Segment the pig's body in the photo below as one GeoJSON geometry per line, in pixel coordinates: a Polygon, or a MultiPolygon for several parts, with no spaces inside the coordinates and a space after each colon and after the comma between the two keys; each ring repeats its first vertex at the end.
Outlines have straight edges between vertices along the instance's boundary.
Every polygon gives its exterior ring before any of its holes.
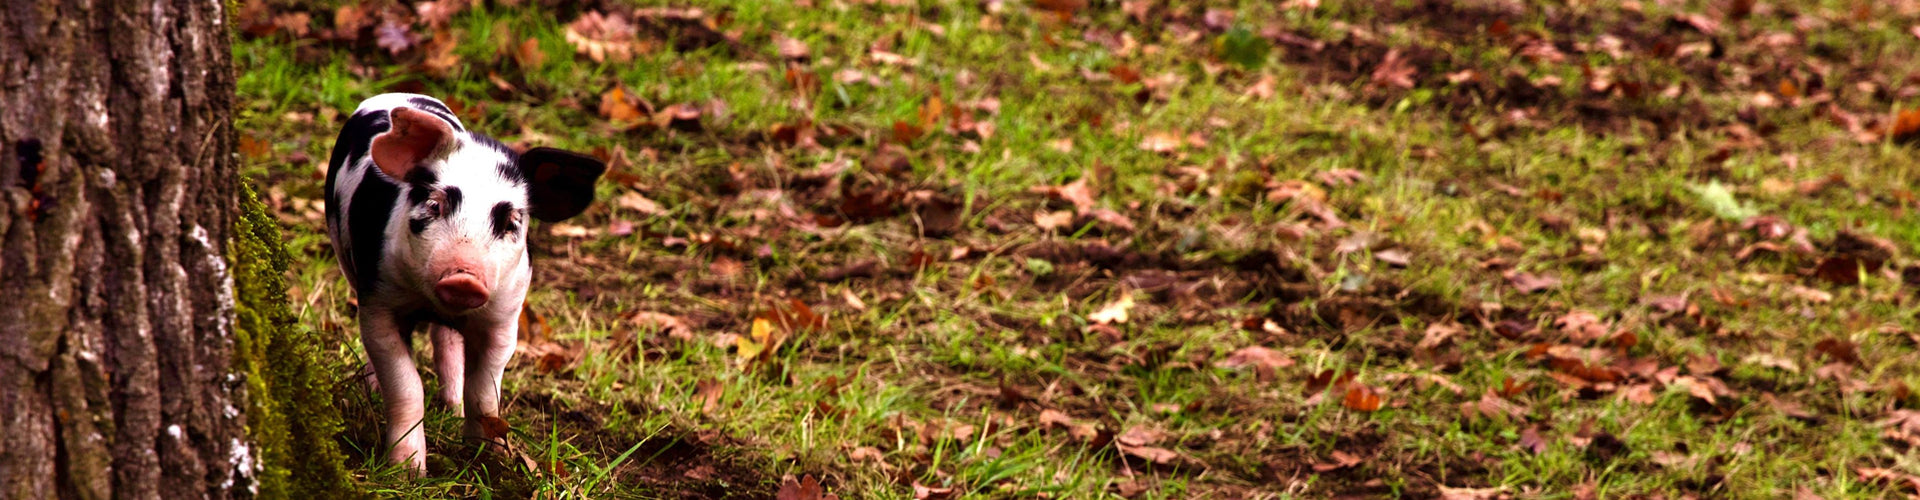
{"type": "Polygon", "coordinates": [[[391,446],[389,458],[423,474],[426,444],[419,425],[424,413],[422,384],[410,354],[410,333],[421,323],[432,323],[435,365],[442,381],[441,400],[466,417],[468,436],[479,437],[483,418],[498,417],[499,383],[517,336],[517,321],[531,278],[525,241],[528,216],[550,221],[572,217],[592,201],[592,183],[605,168],[599,161],[576,154],[540,147],[520,156],[494,139],[467,131],[442,102],[429,97],[409,94],[384,94],[364,101],[343,128],[333,150],[327,180],[327,223],[336,256],[358,295],[361,337],[383,394],[388,422],[383,442],[391,446]]]}

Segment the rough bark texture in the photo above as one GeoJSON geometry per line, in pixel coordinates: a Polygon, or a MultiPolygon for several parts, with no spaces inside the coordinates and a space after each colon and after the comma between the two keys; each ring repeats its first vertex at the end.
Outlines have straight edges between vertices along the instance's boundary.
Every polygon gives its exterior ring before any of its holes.
{"type": "Polygon", "coordinates": [[[0,498],[222,498],[255,496],[261,464],[248,433],[247,360],[236,358],[234,285],[225,250],[236,223],[237,160],[231,123],[234,82],[224,4],[217,0],[8,0],[0,3],[0,498]]]}

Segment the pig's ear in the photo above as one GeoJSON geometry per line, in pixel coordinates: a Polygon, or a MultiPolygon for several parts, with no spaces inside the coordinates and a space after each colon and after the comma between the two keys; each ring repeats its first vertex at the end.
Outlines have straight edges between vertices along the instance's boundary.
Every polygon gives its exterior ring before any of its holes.
{"type": "Polygon", "coordinates": [[[393,109],[389,115],[391,125],[388,131],[375,137],[370,147],[370,155],[374,163],[391,178],[397,180],[405,179],[408,173],[425,161],[444,151],[452,142],[452,130],[447,122],[428,113],[404,107],[393,109]]]}
{"type": "Polygon", "coordinates": [[[529,181],[529,201],[531,215],[543,221],[554,222],[574,217],[585,210],[594,200],[594,183],[606,170],[605,163],[591,156],[553,148],[540,147],[531,149],[520,155],[517,165],[529,181]]]}

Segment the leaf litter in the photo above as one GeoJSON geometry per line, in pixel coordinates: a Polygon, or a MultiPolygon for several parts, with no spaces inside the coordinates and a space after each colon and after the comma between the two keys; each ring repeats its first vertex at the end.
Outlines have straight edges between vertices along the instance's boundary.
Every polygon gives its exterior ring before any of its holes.
{"type": "MultiPolygon", "coordinates": [[[[910,175],[835,169],[807,188],[782,152],[768,165],[723,165],[714,186],[651,188],[653,179],[632,179],[609,203],[628,217],[715,213],[748,214],[749,227],[670,229],[639,218],[553,226],[544,235],[561,248],[628,237],[699,255],[650,261],[729,280],[696,285],[734,307],[721,314],[674,309],[630,315],[627,341],[640,353],[667,349],[639,333],[657,333],[674,342],[728,338],[736,367],[767,374],[784,354],[812,357],[827,323],[812,307],[884,311],[907,299],[879,259],[830,259],[837,289],[801,300],[747,298],[736,281],[801,249],[783,235],[883,228],[917,217],[958,254],[931,267],[964,270],[1014,247],[999,240],[1031,213],[1050,244],[1088,228],[1099,245],[1072,243],[1072,253],[1026,257],[1032,277],[970,277],[968,286],[1014,298],[1028,285],[1091,305],[1089,330],[1242,322],[1248,312],[1177,306],[1203,294],[1281,302],[1239,331],[1247,338],[1189,353],[1144,339],[1092,337],[1101,350],[1068,354],[1091,374],[1073,384],[1109,385],[1123,369],[1201,370],[1307,396],[1293,400],[1229,391],[1267,406],[1314,398],[1370,422],[1434,399],[1420,388],[1440,387],[1468,418],[1498,421],[1518,437],[1505,444],[1530,453],[1552,453],[1565,440],[1594,456],[1621,457],[1620,440],[1585,426],[1573,434],[1535,414],[1550,395],[1569,405],[1609,398],[1644,407],[1671,393],[1708,423],[1724,422],[1724,409],[1764,400],[1787,417],[1811,423],[1832,409],[1796,381],[1757,383],[1717,360],[1811,378],[1850,393],[1881,390],[1865,374],[1880,360],[1856,336],[1746,353],[1756,328],[1737,319],[1748,308],[1773,308],[1808,317],[1877,293],[1878,283],[1899,283],[1903,257],[1831,236],[1831,223],[1782,209],[1795,197],[1880,203],[1903,195],[1841,178],[1766,172],[1777,186],[1752,189],[1720,169],[1781,149],[1774,110],[1801,109],[1830,122],[1842,141],[1912,141],[1911,110],[1870,104],[1911,91],[1850,61],[1839,71],[1784,63],[1782,73],[1741,81],[1703,68],[1818,56],[1802,34],[1769,33],[1754,20],[1778,15],[1799,26],[1854,22],[1822,12],[1783,13],[1774,6],[1705,14],[1602,13],[1581,28],[1560,13],[1542,13],[1538,29],[1500,6],[1424,4],[1384,6],[1379,22],[1336,21],[1321,32],[1259,22],[1226,9],[1182,10],[1153,2],[1126,2],[1115,16],[1171,30],[1166,40],[1090,17],[1097,11],[1072,2],[1041,8],[1064,26],[1104,27],[1115,54],[1158,53],[1187,44],[1208,45],[1191,71],[1166,70],[1134,58],[1088,69],[1087,84],[1132,85],[1125,102],[1170,104],[1215,75],[1249,99],[1270,99],[1302,90],[1261,70],[1267,45],[1308,82],[1338,81],[1344,86],[1312,88],[1384,108],[1426,92],[1447,105],[1460,129],[1490,151],[1561,117],[1598,134],[1623,136],[1634,152],[1670,161],[1676,129],[1716,137],[1680,190],[1596,214],[1574,209],[1581,187],[1530,185],[1525,178],[1435,186],[1490,197],[1491,210],[1548,207],[1542,234],[1570,234],[1571,250],[1511,230],[1461,231],[1485,243],[1464,286],[1495,285],[1497,293],[1433,307],[1396,272],[1462,259],[1399,237],[1378,241],[1360,232],[1422,222],[1379,213],[1351,197],[1401,180],[1375,167],[1287,170],[1276,159],[1213,157],[1225,135],[1132,123],[1122,112],[1098,116],[1127,150],[1169,163],[1165,183],[1206,203],[1268,202],[1292,219],[1283,225],[1254,225],[1232,216],[1184,241],[1231,241],[1230,234],[1279,235],[1264,247],[1212,249],[1214,261],[1153,247],[1180,239],[1184,203],[1129,205],[1140,185],[1091,168],[1070,184],[1035,187],[1008,209],[1002,200],[931,203],[946,186],[910,175]],[[1614,247],[1653,235],[1706,254],[1736,256],[1744,282],[1629,291],[1627,304],[1596,303],[1585,297],[1614,247]],[[1482,391],[1457,373],[1461,366],[1519,353],[1527,371],[1482,391]],[[1387,366],[1352,372],[1334,368],[1303,339],[1376,352],[1387,366]],[[1458,47],[1497,48],[1515,56],[1494,68],[1434,49],[1434,37],[1458,47]],[[1367,255],[1333,292],[1298,285],[1326,277],[1331,256],[1367,255]],[[1141,268],[1165,273],[1167,285],[1129,286],[1105,302],[1083,302],[1103,285],[1142,279],[1141,268]],[[1710,116],[1694,105],[1705,92],[1730,94],[1752,109],[1710,116]],[[1678,355],[1667,350],[1667,335],[1695,336],[1724,353],[1678,355]],[[1656,81],[1650,65],[1669,65],[1684,82],[1656,81]],[[1858,99],[1844,85],[1880,87],[1858,99]],[[1839,86],[1832,74],[1867,74],[1839,86]],[[1559,68],[1567,78],[1532,72],[1559,68]]],[[[935,96],[911,103],[913,116],[867,128],[815,114],[743,133],[718,120],[730,103],[679,98],[632,81],[552,95],[598,116],[629,137],[742,135],[703,145],[752,151],[756,140],[793,150],[865,158],[875,142],[895,142],[910,167],[949,168],[950,152],[994,156],[998,107],[935,96]]],[[[726,14],[686,8],[585,11],[561,30],[576,59],[600,64],[644,58],[670,44],[715,48],[732,55],[755,54],[783,98],[801,99],[836,83],[884,87],[908,72],[940,68],[940,59],[878,42],[838,69],[827,64],[835,33],[799,39],[748,30],[761,49],[744,52],[726,14]]],[[[455,53],[464,3],[441,1],[393,11],[350,4],[328,11],[240,14],[245,36],[306,38],[367,46],[432,80],[451,78],[472,64],[455,53]]],[[[1218,464],[1207,442],[1151,424],[1128,425],[1067,415],[1104,415],[1114,401],[1003,377],[992,398],[1079,443],[1109,443],[1132,464],[1218,464]]],[[[564,380],[582,348],[529,306],[523,360],[544,376],[564,380]]],[[[533,38],[510,37],[495,53],[513,65],[488,68],[502,93],[539,93],[516,70],[556,65],[533,38]]],[[[1368,481],[1344,475],[1390,470],[1373,455],[1342,446],[1301,465],[1328,474],[1327,490],[1366,491],[1368,481]]],[[[1512,496],[1507,487],[1417,479],[1415,492],[1451,499],[1512,496]]],[[[944,497],[969,488],[937,471],[905,482],[918,497],[944,497]]],[[[1013,316],[983,319],[1026,335],[1073,337],[1053,322],[1013,316]]],[[[702,378],[693,393],[701,413],[727,412],[719,378],[702,378]]],[[[1108,139],[1061,136],[1039,147],[1071,154],[1102,152],[1108,139]]],[[[1878,463],[1854,466],[1858,479],[1900,487],[1912,477],[1878,463]]],[[[542,269],[590,292],[622,296],[574,269],[542,269]]],[[[1194,417],[1216,403],[1153,403],[1151,414],[1194,417]]],[[[817,479],[782,479],[780,496],[820,493],[817,479]]],[[[1029,63],[1069,78],[1076,70],[1036,49],[1029,63]]],[[[1657,450],[1651,460],[1662,466],[1702,463],[1686,453],[1657,450]]],[[[1889,440],[1906,440],[1905,420],[1891,412],[1884,424],[1889,440]]],[[[859,448],[863,463],[910,452],[859,448]]],[[[1282,8],[1338,15],[1312,2],[1291,1],[1282,8]]],[[[1135,478],[1116,488],[1137,494],[1156,482],[1135,478]]],[[[1333,430],[1339,440],[1369,439],[1365,431],[1333,430]]],[[[1270,450],[1251,450],[1263,460],[1283,460],[1270,450]]],[[[1230,435],[1211,446],[1241,446],[1230,435]]]]}

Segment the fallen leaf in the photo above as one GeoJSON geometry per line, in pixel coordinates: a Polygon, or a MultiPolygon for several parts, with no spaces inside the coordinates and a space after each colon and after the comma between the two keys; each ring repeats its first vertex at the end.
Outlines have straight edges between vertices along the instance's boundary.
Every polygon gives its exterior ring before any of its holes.
{"type": "Polygon", "coordinates": [[[1678,13],[1673,16],[1673,22],[1683,26],[1691,27],[1703,34],[1710,36],[1715,35],[1719,29],[1719,22],[1702,14],[1678,13]]]}
{"type": "Polygon", "coordinates": [[[1064,211],[1046,212],[1040,212],[1035,214],[1035,225],[1041,229],[1047,231],[1054,231],[1071,225],[1073,220],[1073,215],[1071,211],[1064,211]]]}
{"type": "Polygon", "coordinates": [[[773,322],[764,318],[755,318],[752,323],[750,332],[748,336],[735,338],[736,358],[744,365],[750,365],[770,356],[786,338],[773,326],[773,322]]]}
{"type": "Polygon", "coordinates": [[[1417,71],[1413,66],[1411,62],[1405,59],[1398,48],[1388,50],[1379,64],[1371,74],[1371,84],[1378,87],[1397,87],[1405,89],[1412,89],[1415,85],[1413,78],[1417,71]]]}
{"type": "Polygon", "coordinates": [[[1534,425],[1526,427],[1521,432],[1517,443],[1520,448],[1528,451],[1535,455],[1538,455],[1546,452],[1549,446],[1546,440],[1540,435],[1538,425],[1534,425]]]}
{"type": "Polygon", "coordinates": [[[1109,303],[1097,311],[1088,316],[1089,321],[1096,324],[1123,324],[1129,320],[1129,312],[1135,305],[1131,292],[1121,291],[1119,298],[1109,303]]]}
{"type": "Polygon", "coordinates": [[[1556,288],[1562,283],[1559,279],[1551,276],[1542,276],[1527,272],[1514,271],[1507,273],[1506,277],[1521,293],[1535,293],[1556,288]]]}
{"type": "Polygon", "coordinates": [[[1455,488],[1442,485],[1438,487],[1440,491],[1439,500],[1496,500],[1508,498],[1505,492],[1507,487],[1473,488],[1455,488]]]}
{"type": "Polygon", "coordinates": [[[1699,203],[1703,205],[1712,213],[1726,220],[1739,222],[1747,220],[1757,215],[1757,210],[1749,203],[1744,203],[1737,200],[1732,191],[1724,185],[1715,180],[1703,186],[1695,185],[1688,186],[1698,197],[1699,203]]]}
{"type": "Polygon", "coordinates": [[[411,32],[410,26],[392,21],[387,21],[375,28],[376,45],[387,50],[390,54],[396,56],[412,47],[418,37],[411,32]]]}
{"type": "Polygon", "coordinates": [[[461,57],[453,51],[458,46],[457,31],[442,29],[435,32],[426,47],[426,56],[418,66],[428,74],[440,78],[447,78],[454,68],[459,65],[461,57]]]}
{"type": "Polygon", "coordinates": [[[1603,338],[1609,334],[1609,325],[1602,322],[1597,315],[1585,310],[1575,310],[1567,313],[1554,321],[1554,325],[1576,342],[1584,343],[1603,338]]]}
{"type": "Polygon", "coordinates": [[[294,12],[277,15],[272,19],[272,24],[295,38],[304,38],[310,33],[311,25],[311,15],[305,12],[294,12]]]}
{"type": "Polygon", "coordinates": [[[700,380],[696,384],[696,392],[702,402],[701,409],[701,414],[711,414],[718,408],[720,400],[724,392],[724,385],[712,378],[708,378],[700,380]]]}
{"type": "Polygon", "coordinates": [[[925,485],[916,480],[911,485],[914,495],[914,500],[945,500],[954,497],[956,493],[955,488],[949,487],[933,487],[925,485]]]}
{"type": "Polygon", "coordinates": [[[1164,438],[1164,433],[1141,426],[1135,426],[1115,438],[1113,444],[1122,452],[1154,463],[1163,464],[1170,463],[1180,458],[1179,454],[1169,449],[1153,446],[1164,438]]]}
{"type": "Polygon", "coordinates": [[[511,429],[508,423],[503,419],[497,416],[484,415],[480,417],[483,438],[490,441],[503,442],[508,438],[511,429]]]}
{"type": "Polygon", "coordinates": [[[599,111],[601,116],[615,122],[638,122],[650,118],[650,113],[642,110],[640,101],[629,93],[623,86],[616,86],[600,96],[599,111]]]}
{"type": "Polygon", "coordinates": [[[1827,338],[1816,342],[1814,348],[1815,352],[1835,361],[1856,365],[1861,365],[1862,361],[1858,353],[1858,344],[1853,342],[1836,338],[1827,338]]]}
{"type": "Polygon", "coordinates": [[[626,62],[632,59],[636,52],[637,44],[635,27],[624,17],[606,15],[596,11],[589,11],[568,25],[564,33],[565,40],[575,48],[576,54],[583,54],[596,63],[612,62],[626,62]]]}
{"type": "Polygon", "coordinates": [[[1064,201],[1070,204],[1077,210],[1084,210],[1094,207],[1097,203],[1085,177],[1081,178],[1067,184],[1058,186],[1037,186],[1030,188],[1029,192],[1045,195],[1051,199],[1064,201]]]}
{"type": "Polygon", "coordinates": [[[627,320],[632,323],[635,327],[665,333],[671,338],[683,340],[692,340],[692,330],[683,319],[676,316],[655,312],[639,311],[627,314],[627,320]]]}
{"type": "Polygon", "coordinates": [[[1862,482],[1875,482],[1897,487],[1911,494],[1920,493],[1920,476],[1890,469],[1864,467],[1854,469],[1862,482]]]}
{"type": "Polygon", "coordinates": [[[518,44],[512,54],[512,58],[519,67],[526,70],[535,70],[541,68],[546,60],[546,52],[540,47],[538,38],[530,37],[518,44]]]}
{"type": "Polygon", "coordinates": [[[1432,350],[1444,346],[1454,338],[1464,333],[1465,329],[1460,324],[1453,322],[1439,322],[1430,324],[1425,330],[1422,338],[1416,347],[1422,350],[1432,350]]]}
{"type": "Polygon", "coordinates": [[[1763,353],[1755,353],[1749,355],[1742,359],[1743,363],[1753,364],[1764,367],[1781,369],[1793,373],[1799,373],[1801,369],[1797,363],[1790,359],[1763,353]]]}
{"type": "Polygon", "coordinates": [[[1317,472],[1328,472],[1341,469],[1350,468],[1359,465],[1364,461],[1361,458],[1340,450],[1334,450],[1331,454],[1332,462],[1318,463],[1312,465],[1312,469],[1317,472]]]}
{"type": "Polygon", "coordinates": [[[619,207],[645,215],[654,216],[664,214],[665,210],[656,202],[635,191],[627,191],[614,200],[619,207]]]}
{"type": "Polygon", "coordinates": [[[1255,345],[1242,348],[1235,351],[1226,358],[1215,363],[1215,366],[1223,368],[1243,368],[1250,367],[1260,374],[1263,379],[1271,378],[1273,372],[1278,369],[1292,366],[1295,362],[1289,357],[1277,351],[1264,347],[1255,345]]]}
{"type": "Polygon", "coordinates": [[[1828,292],[1797,285],[1789,286],[1789,292],[1800,299],[1817,304],[1823,304],[1833,301],[1833,295],[1828,292]]]}
{"type": "Polygon", "coordinates": [[[776,35],[772,38],[777,51],[782,57],[795,60],[804,59],[808,57],[810,53],[808,46],[800,40],[783,35],[776,35]]]}
{"type": "Polygon", "coordinates": [[[1136,227],[1130,218],[1113,210],[1104,208],[1095,208],[1083,211],[1082,214],[1092,219],[1103,223],[1115,229],[1126,231],[1131,231],[1136,227]]]}
{"type": "Polygon", "coordinates": [[[1832,256],[1821,260],[1816,266],[1813,273],[1815,277],[1835,285],[1848,286],[1860,284],[1863,263],[1851,256],[1832,256]]]}
{"type": "Polygon", "coordinates": [[[838,495],[826,493],[824,487],[811,475],[805,475],[797,480],[791,477],[785,479],[776,494],[775,500],[838,500],[838,495]]]}
{"type": "Polygon", "coordinates": [[[1407,268],[1410,264],[1410,255],[1406,250],[1395,248],[1374,252],[1373,255],[1376,259],[1392,267],[1399,268],[1407,268]]]}
{"type": "Polygon", "coordinates": [[[598,230],[567,223],[556,223],[549,227],[550,234],[556,237],[569,238],[587,238],[597,234],[598,230]]]}
{"type": "Polygon", "coordinates": [[[1384,405],[1384,398],[1370,387],[1355,384],[1346,391],[1342,399],[1342,405],[1351,410],[1362,412],[1372,412],[1377,411],[1384,405]]]}
{"type": "Polygon", "coordinates": [[[1185,143],[1184,139],[1180,134],[1169,132],[1153,132],[1146,135],[1139,144],[1140,149],[1158,153],[1171,153],[1179,150],[1185,143]]]}
{"type": "Polygon", "coordinates": [[[432,28],[438,29],[445,28],[453,16],[465,10],[469,5],[469,0],[437,0],[433,1],[425,1],[415,4],[415,10],[420,20],[432,28]]]}

